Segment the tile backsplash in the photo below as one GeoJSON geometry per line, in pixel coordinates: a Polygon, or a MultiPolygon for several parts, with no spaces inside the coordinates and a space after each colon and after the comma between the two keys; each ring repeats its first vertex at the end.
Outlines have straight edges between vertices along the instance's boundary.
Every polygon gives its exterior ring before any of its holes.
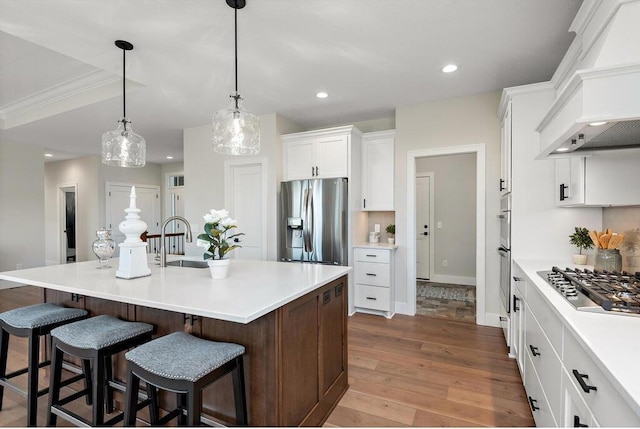
{"type": "Polygon", "coordinates": [[[634,206],[632,207],[612,207],[603,209],[603,229],[610,228],[615,232],[624,234],[624,239],[622,244],[619,248],[622,258],[622,269],[629,272],[640,272],[640,207],[634,206]]]}
{"type": "MultiPolygon", "coordinates": [[[[372,211],[368,213],[368,232],[374,231],[374,224],[380,224],[381,229],[380,242],[386,242],[388,237],[392,237],[385,230],[388,224],[395,224],[395,212],[372,211]]],[[[365,242],[368,238],[368,235],[365,239],[365,242]]]]}

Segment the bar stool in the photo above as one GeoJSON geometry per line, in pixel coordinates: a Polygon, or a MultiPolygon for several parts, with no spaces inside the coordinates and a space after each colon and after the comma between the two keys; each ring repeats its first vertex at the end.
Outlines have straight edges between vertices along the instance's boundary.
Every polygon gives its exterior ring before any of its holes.
{"type": "Polygon", "coordinates": [[[175,332],[144,344],[126,353],[127,367],[127,388],[125,406],[125,426],[135,426],[136,415],[138,407],[137,401],[140,379],[146,382],[151,400],[150,414],[152,426],[163,424],[178,416],[180,425],[196,426],[200,424],[202,390],[209,385],[228,373],[232,373],[236,421],[236,425],[247,425],[247,415],[243,365],[244,346],[238,344],[208,341],[183,332],[175,332]],[[156,388],[178,393],[178,407],[160,419],[158,409],[156,388]],[[185,419],[184,413],[185,409],[187,414],[185,419]]]}
{"type": "Polygon", "coordinates": [[[47,414],[47,426],[56,426],[57,416],[62,417],[74,424],[84,426],[110,426],[123,419],[123,412],[108,421],[104,422],[105,404],[109,412],[113,412],[112,391],[110,384],[112,380],[112,356],[118,353],[141,344],[151,339],[153,326],[146,323],[124,321],[108,315],[102,315],[61,326],[51,331],[52,349],[50,391],[47,414]],[[91,360],[93,364],[91,374],[93,384],[81,391],[70,395],[65,398],[60,398],[63,353],[85,360],[91,360]],[[90,393],[93,405],[91,422],[62,406],[90,393]]]}
{"type": "MultiPolygon", "coordinates": [[[[50,333],[52,329],[65,324],[82,319],[87,316],[87,311],[80,309],[62,307],[51,303],[43,303],[19,308],[0,313],[0,411],[2,407],[4,387],[8,387],[27,398],[27,426],[37,426],[37,399],[48,392],[48,388],[38,390],[38,369],[50,364],[49,359],[40,363],[40,338],[50,333]],[[8,356],[8,347],[10,335],[23,338],[29,338],[28,367],[6,374],[8,356]],[[7,380],[24,374],[27,373],[27,390],[24,391],[7,380]]],[[[84,376],[80,375],[75,377],[71,381],[65,380],[66,384],[79,380],[84,376]]]]}

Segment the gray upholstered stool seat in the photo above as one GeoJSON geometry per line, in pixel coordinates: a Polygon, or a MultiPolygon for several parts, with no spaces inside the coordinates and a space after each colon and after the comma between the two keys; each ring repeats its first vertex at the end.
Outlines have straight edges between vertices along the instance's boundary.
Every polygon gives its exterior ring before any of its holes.
{"type": "Polygon", "coordinates": [[[226,363],[245,353],[244,346],[232,343],[214,342],[195,337],[184,332],[175,332],[142,345],[126,353],[124,358],[135,363],[145,370],[153,374],[170,379],[183,380],[194,382],[226,363]]]}
{"type": "Polygon", "coordinates": [[[50,391],[47,415],[47,426],[56,426],[56,416],[60,416],[77,425],[104,426],[112,425],[123,419],[123,412],[105,422],[105,404],[107,413],[114,412],[111,382],[113,378],[112,356],[150,340],[153,329],[152,325],[145,323],[124,321],[112,316],[101,315],[59,327],[51,331],[52,343],[52,371],[50,379],[50,391]],[[85,360],[92,360],[91,375],[93,383],[83,390],[61,399],[60,394],[63,353],[85,360]],[[92,419],[88,421],[62,406],[90,392],[92,400],[92,419]]]}
{"type": "MultiPolygon", "coordinates": [[[[62,307],[51,303],[43,303],[15,309],[0,313],[0,411],[2,407],[4,387],[8,387],[27,398],[27,426],[35,426],[37,418],[37,398],[47,393],[48,389],[38,390],[38,369],[49,364],[49,361],[40,362],[40,338],[49,334],[51,330],[61,325],[87,317],[87,311],[80,309],[62,307]],[[29,346],[28,367],[7,374],[6,369],[7,364],[9,339],[10,335],[29,339],[29,346]],[[10,379],[26,373],[28,378],[26,391],[9,382],[10,379]]],[[[65,385],[82,377],[81,375],[65,381],[65,385]]]]}
{"type": "Polygon", "coordinates": [[[127,377],[127,390],[125,408],[125,425],[134,425],[137,411],[137,397],[140,380],[144,380],[147,384],[151,403],[151,426],[165,423],[174,417],[179,417],[179,423],[194,426],[200,424],[201,390],[228,373],[232,373],[234,389],[234,396],[237,425],[247,425],[246,403],[242,357],[245,352],[245,347],[234,343],[216,342],[199,338],[183,332],[176,332],[150,341],[124,354],[128,364],[127,377]],[[156,388],[178,392],[178,407],[160,420],[158,411],[156,388]],[[182,411],[186,410],[186,419],[182,411]]]}

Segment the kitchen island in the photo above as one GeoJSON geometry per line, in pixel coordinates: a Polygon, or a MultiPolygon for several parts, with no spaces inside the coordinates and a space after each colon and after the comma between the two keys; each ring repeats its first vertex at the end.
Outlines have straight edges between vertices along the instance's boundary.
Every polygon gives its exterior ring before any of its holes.
{"type": "MultiPolygon", "coordinates": [[[[346,296],[349,267],[264,261],[232,260],[229,278],[222,280],[212,280],[207,269],[170,266],[163,269],[150,262],[151,276],[128,280],[115,278],[118,260],[110,261],[111,268],[99,270],[97,261],[93,261],[4,272],[0,273],[0,279],[44,288],[44,301],[88,309],[91,315],[109,314],[128,320],[142,321],[156,325],[155,337],[184,329],[200,337],[217,341],[235,342],[246,346],[245,372],[250,426],[273,426],[321,425],[348,387],[347,378],[346,296]]],[[[203,394],[203,410],[208,415],[229,422],[235,421],[230,377],[226,376],[203,394]]],[[[122,359],[116,361],[114,372],[120,380],[124,380],[125,366],[122,359]]],[[[167,395],[162,403],[170,407],[174,395],[167,395]]]]}

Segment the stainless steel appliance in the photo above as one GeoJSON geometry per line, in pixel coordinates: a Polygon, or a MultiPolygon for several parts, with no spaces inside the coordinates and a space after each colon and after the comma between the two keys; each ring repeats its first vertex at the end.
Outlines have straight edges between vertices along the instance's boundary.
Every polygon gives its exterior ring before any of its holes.
{"type": "Polygon", "coordinates": [[[508,346],[510,346],[510,334],[509,336],[510,322],[509,318],[510,312],[510,306],[511,252],[510,247],[511,227],[510,223],[511,217],[511,194],[507,193],[501,197],[501,211],[498,217],[500,220],[500,246],[498,249],[500,256],[500,321],[505,337],[508,346]]]}
{"type": "Polygon", "coordinates": [[[615,272],[582,270],[567,268],[563,270],[554,266],[551,271],[541,271],[537,273],[561,294],[578,310],[582,311],[601,312],[616,314],[640,315],[640,273],[631,274],[626,272],[619,273],[615,272]]]}
{"type": "Polygon", "coordinates": [[[278,260],[290,262],[295,261],[339,265],[348,265],[347,233],[347,224],[348,202],[347,197],[348,187],[347,178],[335,178],[333,179],[314,179],[282,182],[280,196],[280,231],[278,251],[278,260]]]}

